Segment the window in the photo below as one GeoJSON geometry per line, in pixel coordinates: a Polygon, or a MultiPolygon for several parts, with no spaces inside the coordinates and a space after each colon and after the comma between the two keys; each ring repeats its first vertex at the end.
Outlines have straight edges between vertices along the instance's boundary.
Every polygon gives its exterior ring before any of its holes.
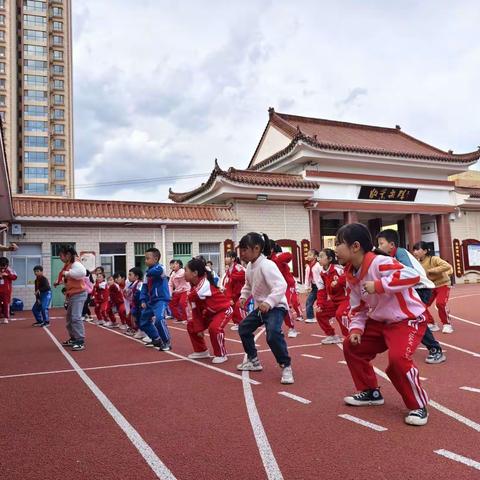
{"type": "Polygon", "coordinates": [[[46,121],[30,120],[26,120],[25,123],[25,131],[30,132],[47,132],[48,130],[48,125],[46,121]]]}
{"type": "Polygon", "coordinates": [[[5,90],[6,88],[6,79],[0,79],[0,90],[5,90]]]}
{"type": "Polygon", "coordinates": [[[65,128],[63,124],[54,124],[53,132],[57,134],[62,134],[62,136],[65,132],[65,128]]]}
{"type": "Polygon", "coordinates": [[[0,106],[6,106],[6,96],[4,95],[0,95],[0,106]]]}
{"type": "Polygon", "coordinates": [[[126,272],[126,243],[100,243],[100,260],[101,264],[104,268],[107,276],[119,271],[126,272]]]}
{"type": "Polygon", "coordinates": [[[55,185],[55,194],[58,195],[64,195],[65,193],[65,186],[63,185],[55,185]]]}
{"type": "Polygon", "coordinates": [[[0,7],[1,9],[5,9],[5,0],[0,0],[0,7]]]}
{"type": "Polygon", "coordinates": [[[47,35],[45,31],[33,30],[24,30],[24,40],[27,41],[46,41],[47,37],[47,35]]]}
{"type": "Polygon", "coordinates": [[[54,169],[55,176],[55,180],[64,180],[65,178],[65,170],[54,169]]]}
{"type": "Polygon", "coordinates": [[[0,41],[5,41],[5,32],[4,30],[0,30],[0,41]]]}
{"type": "Polygon", "coordinates": [[[199,243],[199,255],[203,256],[207,261],[212,261],[214,268],[215,272],[219,273],[220,261],[220,243],[199,243]]]}
{"type": "Polygon", "coordinates": [[[6,19],[5,15],[0,15],[0,25],[5,25],[5,17],[6,19]]]}
{"type": "Polygon", "coordinates": [[[25,100],[34,101],[46,101],[47,99],[47,93],[46,91],[36,90],[24,90],[24,94],[25,100]]]}
{"type": "Polygon", "coordinates": [[[6,64],[4,62],[0,62],[0,73],[5,73],[6,71],[6,64]]]}
{"type": "Polygon", "coordinates": [[[64,88],[64,81],[62,80],[54,80],[53,85],[54,88],[57,89],[63,90],[64,88]]]}
{"type": "Polygon", "coordinates": [[[28,167],[24,169],[24,174],[25,178],[37,178],[48,179],[48,168],[36,168],[28,167]]]}
{"type": "Polygon", "coordinates": [[[65,141],[62,139],[55,139],[54,142],[54,149],[64,149],[65,147],[65,141]]]}
{"type": "Polygon", "coordinates": [[[46,152],[31,152],[27,151],[25,152],[24,153],[24,161],[25,163],[44,162],[48,162],[48,153],[46,152]]]}
{"type": "Polygon", "coordinates": [[[27,26],[38,26],[40,27],[46,25],[46,17],[33,15],[24,14],[23,18],[24,20],[24,24],[27,26]]]}
{"type": "Polygon", "coordinates": [[[46,76],[36,75],[24,75],[24,82],[29,85],[37,86],[41,86],[46,85],[48,80],[46,76]]]}
{"type": "Polygon", "coordinates": [[[53,38],[53,44],[56,45],[63,45],[63,38],[62,36],[54,35],[53,38]]]}
{"type": "Polygon", "coordinates": [[[5,111],[0,111],[0,118],[3,123],[5,123],[5,111]]]}
{"type": "Polygon", "coordinates": [[[47,48],[43,46],[41,46],[25,44],[24,47],[24,53],[25,55],[29,55],[46,56],[47,54],[47,48]]]}
{"type": "Polygon", "coordinates": [[[11,265],[17,274],[17,279],[14,283],[15,286],[21,286],[34,285],[35,277],[32,269],[37,265],[41,265],[42,263],[41,244],[20,244],[17,251],[11,253],[11,265]]]}
{"type": "Polygon", "coordinates": [[[52,10],[52,14],[53,16],[62,17],[63,15],[63,9],[58,7],[53,7],[52,10]]]}
{"type": "Polygon", "coordinates": [[[53,30],[56,31],[63,31],[63,23],[58,21],[54,21],[53,24],[53,30]]]}
{"type": "Polygon", "coordinates": [[[142,269],[143,272],[146,268],[145,261],[145,257],[144,255],[146,250],[155,246],[156,245],[152,242],[147,242],[137,243],[138,242],[134,243],[135,263],[135,267],[142,269]]]}
{"type": "Polygon", "coordinates": [[[60,109],[54,109],[53,114],[53,118],[56,119],[64,119],[64,110],[60,109]]]}
{"type": "Polygon", "coordinates": [[[25,141],[25,146],[30,147],[48,147],[48,137],[38,136],[26,136],[24,137],[25,141]]]}
{"type": "Polygon", "coordinates": [[[6,48],[2,46],[0,48],[0,56],[1,58],[5,58],[6,54],[6,48]]]}
{"type": "Polygon", "coordinates": [[[46,61],[36,60],[26,59],[28,60],[24,60],[24,65],[25,69],[27,69],[39,71],[46,71],[47,67],[47,63],[46,61]]]}
{"type": "Polygon", "coordinates": [[[192,243],[188,242],[174,242],[173,245],[173,253],[174,259],[178,259],[183,261],[184,266],[192,257],[192,243]]]}
{"type": "Polygon", "coordinates": [[[24,115],[27,116],[44,116],[48,115],[48,109],[46,106],[34,105],[27,105],[25,106],[24,115]]]}
{"type": "Polygon", "coordinates": [[[45,183],[25,183],[24,189],[24,193],[33,194],[47,194],[48,192],[48,185],[45,183]]]}
{"type": "Polygon", "coordinates": [[[24,0],[24,10],[29,10],[42,12],[47,10],[47,3],[44,1],[28,0],[24,0]]]}
{"type": "Polygon", "coordinates": [[[64,96],[62,95],[57,94],[55,95],[54,96],[54,104],[57,105],[63,105],[64,103],[64,96]]]}
{"type": "Polygon", "coordinates": [[[63,60],[63,52],[59,50],[54,50],[53,53],[53,58],[56,60],[63,60]]]}
{"type": "Polygon", "coordinates": [[[52,73],[60,75],[64,73],[64,67],[61,65],[53,65],[52,69],[52,73]]]}
{"type": "Polygon", "coordinates": [[[65,163],[65,155],[61,154],[55,154],[53,158],[54,158],[54,164],[57,165],[64,165],[65,163]]]}

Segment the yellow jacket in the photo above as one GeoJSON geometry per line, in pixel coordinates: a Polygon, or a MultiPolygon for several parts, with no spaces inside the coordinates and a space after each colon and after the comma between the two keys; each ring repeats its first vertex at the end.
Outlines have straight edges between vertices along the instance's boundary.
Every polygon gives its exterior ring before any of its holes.
{"type": "Polygon", "coordinates": [[[429,279],[434,282],[436,287],[444,286],[445,285],[450,286],[451,284],[450,276],[453,272],[453,267],[449,263],[437,256],[427,256],[420,262],[426,272],[429,279]]]}

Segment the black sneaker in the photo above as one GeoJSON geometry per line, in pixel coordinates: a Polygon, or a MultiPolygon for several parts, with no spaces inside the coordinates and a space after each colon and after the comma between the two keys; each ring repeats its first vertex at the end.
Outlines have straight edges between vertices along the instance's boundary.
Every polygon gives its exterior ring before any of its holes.
{"type": "Polygon", "coordinates": [[[405,423],[415,426],[421,426],[425,425],[428,421],[428,413],[426,408],[421,408],[419,409],[411,410],[407,416],[405,418],[405,423]]]}
{"type": "Polygon", "coordinates": [[[85,349],[85,346],[83,342],[77,342],[72,345],[72,351],[81,351],[85,349]]]}
{"type": "Polygon", "coordinates": [[[46,322],[42,324],[42,327],[50,327],[50,322],[46,322]]]}
{"type": "Polygon", "coordinates": [[[165,342],[167,343],[163,343],[161,347],[160,345],[160,351],[168,351],[172,350],[171,342],[165,342]]]}
{"type": "Polygon", "coordinates": [[[163,345],[163,343],[161,339],[159,338],[154,340],[153,340],[145,344],[145,347],[150,348],[161,348],[163,345]]]}
{"type": "Polygon", "coordinates": [[[446,361],[446,357],[443,352],[442,349],[433,348],[429,351],[429,355],[426,357],[425,362],[429,364],[438,364],[446,361]]]}
{"type": "Polygon", "coordinates": [[[39,327],[43,326],[43,323],[41,322],[36,322],[31,325],[34,327],[39,327]]]}
{"type": "Polygon", "coordinates": [[[75,341],[75,340],[70,338],[70,339],[63,342],[62,341],[62,346],[66,347],[70,347],[74,345],[75,341]]]}
{"type": "Polygon", "coordinates": [[[345,397],[344,400],[347,405],[356,406],[361,406],[384,405],[384,400],[378,388],[376,389],[369,389],[353,395],[345,397]]]}

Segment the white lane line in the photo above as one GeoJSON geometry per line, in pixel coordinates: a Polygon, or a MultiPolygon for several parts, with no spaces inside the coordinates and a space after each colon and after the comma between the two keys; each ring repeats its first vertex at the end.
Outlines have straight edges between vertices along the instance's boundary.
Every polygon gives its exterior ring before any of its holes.
{"type": "MultiPolygon", "coordinates": [[[[186,329],[184,328],[176,327],[172,326],[168,326],[169,329],[179,330],[184,332],[188,333],[186,329]]],[[[225,336],[225,341],[229,341],[242,344],[241,340],[234,339],[226,337],[225,336]]],[[[207,333],[205,333],[205,336],[211,336],[207,333]]],[[[260,346],[259,344],[255,344],[256,347],[260,346]]]]}
{"type": "Polygon", "coordinates": [[[458,387],[462,390],[468,391],[476,393],[480,393],[480,389],[471,387],[463,386],[462,387],[458,387]]]}
{"type": "MultiPolygon", "coordinates": [[[[313,343],[315,344],[295,345],[290,345],[288,346],[288,350],[305,347],[318,346],[323,345],[320,343],[313,343]]],[[[236,356],[245,355],[245,353],[243,352],[236,352],[234,353],[229,353],[228,356],[236,356]]],[[[257,353],[261,353],[270,352],[272,351],[269,349],[260,349],[262,350],[257,350],[257,353]]],[[[318,357],[321,358],[323,357],[318,357]]]]}
{"type": "Polygon", "coordinates": [[[314,359],[322,359],[323,357],[307,354],[301,354],[301,356],[314,359]]]}
{"type": "Polygon", "coordinates": [[[317,334],[311,334],[311,336],[316,337],[322,338],[326,338],[326,337],[325,335],[317,334]]]}
{"type": "Polygon", "coordinates": [[[437,450],[435,450],[434,453],[463,464],[476,469],[480,471],[480,462],[478,462],[474,460],[452,452],[447,450],[441,449],[437,450]]]}
{"type": "Polygon", "coordinates": [[[337,362],[340,364],[347,365],[347,362],[344,360],[342,360],[337,362]]]}
{"type": "Polygon", "coordinates": [[[474,325],[480,327],[480,323],[478,323],[468,320],[464,319],[460,317],[449,314],[450,317],[456,320],[466,323],[474,325]]]}
{"type": "Polygon", "coordinates": [[[471,297],[475,296],[479,296],[480,294],[480,293],[476,293],[478,294],[472,294],[457,296],[452,296],[448,299],[451,300],[463,298],[471,297]]]}
{"type": "Polygon", "coordinates": [[[68,373],[75,372],[75,370],[71,369],[67,369],[63,370],[48,371],[36,372],[26,373],[20,374],[16,374],[6,375],[0,376],[0,379],[16,378],[23,377],[33,376],[44,375],[55,374],[68,373]]]}
{"type": "Polygon", "coordinates": [[[456,346],[443,342],[439,341],[440,345],[444,345],[450,348],[470,355],[477,358],[480,358],[480,354],[475,352],[470,351],[456,346]]]}
{"type": "Polygon", "coordinates": [[[366,421],[357,417],[352,416],[348,414],[339,414],[338,416],[345,419],[353,422],[373,430],[382,432],[383,431],[387,431],[388,429],[379,425],[366,421]]]}
{"type": "Polygon", "coordinates": [[[164,463],[160,459],[153,450],[100,389],[81,368],[69,353],[67,353],[52,333],[47,329],[43,329],[47,334],[73,368],[109,414],[126,435],[152,470],[160,480],[176,480],[176,478],[164,463]]]}
{"type": "MultiPolygon", "coordinates": [[[[283,476],[281,472],[268,439],[257,409],[251,386],[249,382],[249,371],[242,371],[243,383],[243,388],[246,406],[249,418],[257,445],[268,480],[283,480],[283,476]]],[[[255,337],[254,341],[256,341],[265,330],[263,327],[255,337]]],[[[244,360],[245,362],[248,356],[245,353],[244,360]]]]}
{"type": "Polygon", "coordinates": [[[304,404],[309,404],[312,402],[311,401],[302,397],[283,391],[279,391],[278,394],[289,398],[304,404]]]}
{"type": "MultiPolygon", "coordinates": [[[[206,364],[196,360],[190,359],[187,357],[176,353],[171,351],[166,352],[162,352],[189,362],[200,366],[223,374],[242,381],[242,376],[233,373],[214,366],[212,365],[206,364]]],[[[107,328],[100,326],[96,326],[106,331],[119,335],[123,338],[131,340],[144,345],[142,341],[129,336],[127,336],[120,332],[107,328]]],[[[260,382],[253,380],[249,380],[250,383],[259,386],[260,382]]]]}

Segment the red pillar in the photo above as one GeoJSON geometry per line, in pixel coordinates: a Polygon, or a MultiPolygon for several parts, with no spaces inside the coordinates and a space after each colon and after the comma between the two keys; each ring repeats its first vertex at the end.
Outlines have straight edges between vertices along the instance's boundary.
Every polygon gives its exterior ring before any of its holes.
{"type": "Polygon", "coordinates": [[[421,241],[421,225],[420,214],[416,213],[408,214],[406,218],[408,237],[408,250],[412,250],[413,246],[416,242],[421,241]]]}
{"type": "Polygon", "coordinates": [[[440,257],[442,258],[452,265],[454,265],[453,259],[452,244],[450,224],[449,218],[449,214],[444,214],[440,215],[436,215],[436,222],[437,226],[439,243],[440,257]]]}
{"type": "Polygon", "coordinates": [[[358,223],[358,212],[350,211],[346,211],[348,212],[344,212],[344,224],[357,223],[358,223]]]}
{"type": "Polygon", "coordinates": [[[311,247],[312,249],[321,250],[321,242],[320,219],[320,212],[316,210],[310,210],[310,233],[311,247]]]}

